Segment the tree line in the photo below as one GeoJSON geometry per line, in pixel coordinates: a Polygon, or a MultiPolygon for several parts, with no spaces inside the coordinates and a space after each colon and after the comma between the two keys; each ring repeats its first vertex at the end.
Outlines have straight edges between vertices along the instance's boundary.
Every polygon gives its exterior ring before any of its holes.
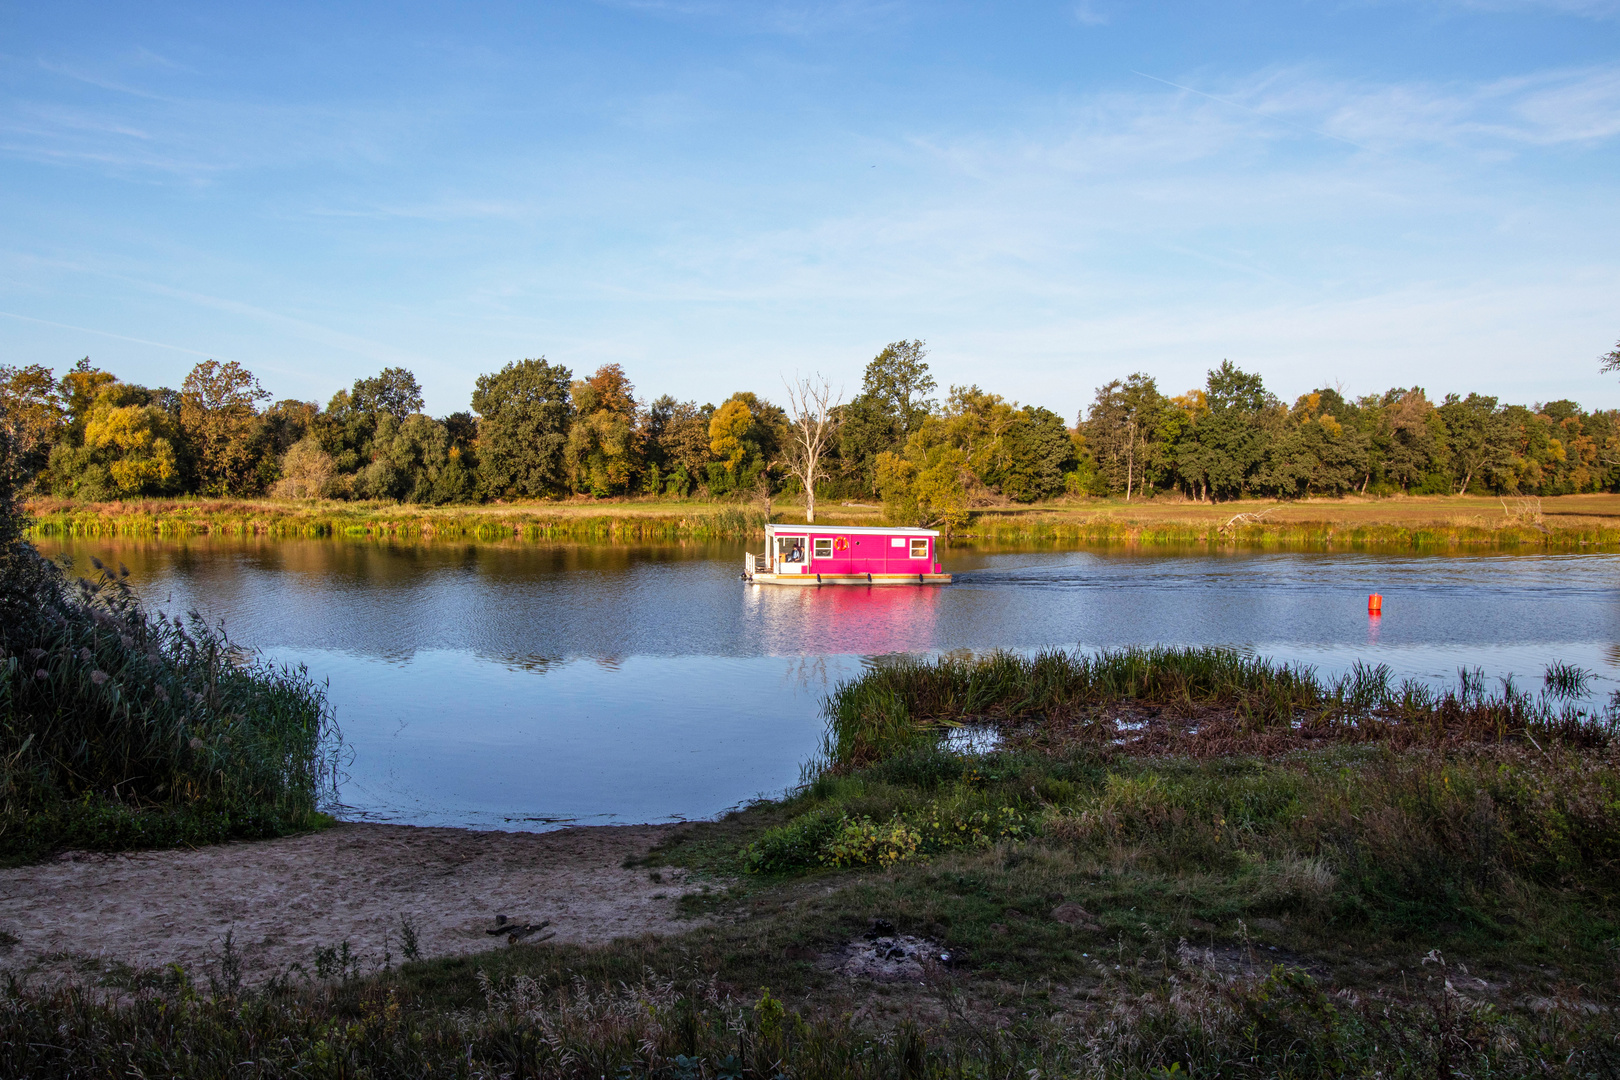
{"type": "Polygon", "coordinates": [[[646,403],[617,363],[582,378],[544,358],[521,360],[477,378],[468,410],[436,418],[424,414],[422,390],[412,372],[393,366],[337,392],[325,405],[292,399],[272,402],[253,374],[235,361],[197,363],[176,390],[135,385],[83,359],[59,376],[43,365],[0,366],[0,419],[13,441],[18,478],[34,492],[89,501],[179,495],[387,500],[434,505],[492,500],[639,495],[720,498],[785,493],[882,500],[892,521],[957,524],[974,508],[1071,496],[1180,497],[1207,502],[1245,497],[1480,493],[1538,495],[1614,490],[1620,483],[1620,410],[1588,412],[1568,400],[1522,407],[1477,394],[1432,399],[1418,386],[1350,399],[1336,389],[1314,390],[1285,405],[1254,375],[1225,361],[1209,372],[1204,387],[1168,397],[1143,373],[1108,382],[1072,425],[1050,409],[1011,401],[975,385],[950,387],[941,399],[921,341],[905,340],[887,346],[866,366],[858,392],[846,403],[826,379],[785,386],[787,409],[752,391],[737,392],[716,406],[664,395],[646,403]]]}

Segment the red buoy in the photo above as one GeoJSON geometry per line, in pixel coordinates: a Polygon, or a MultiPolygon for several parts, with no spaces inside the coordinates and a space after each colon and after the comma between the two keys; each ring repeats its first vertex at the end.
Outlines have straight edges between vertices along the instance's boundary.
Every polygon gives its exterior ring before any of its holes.
{"type": "Polygon", "coordinates": [[[1368,612],[1372,615],[1377,615],[1381,614],[1382,600],[1381,594],[1375,593],[1369,595],[1368,600],[1368,612]]]}

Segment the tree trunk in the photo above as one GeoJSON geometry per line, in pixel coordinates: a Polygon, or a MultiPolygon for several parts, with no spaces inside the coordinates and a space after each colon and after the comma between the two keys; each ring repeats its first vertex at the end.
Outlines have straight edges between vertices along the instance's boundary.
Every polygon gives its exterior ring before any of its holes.
{"type": "Polygon", "coordinates": [[[807,524],[813,524],[815,521],[815,494],[813,484],[806,487],[806,518],[807,524]]]}
{"type": "Polygon", "coordinates": [[[1132,494],[1132,488],[1134,477],[1134,431],[1132,431],[1130,441],[1128,445],[1127,464],[1127,482],[1126,501],[1129,502],[1132,494]]]}

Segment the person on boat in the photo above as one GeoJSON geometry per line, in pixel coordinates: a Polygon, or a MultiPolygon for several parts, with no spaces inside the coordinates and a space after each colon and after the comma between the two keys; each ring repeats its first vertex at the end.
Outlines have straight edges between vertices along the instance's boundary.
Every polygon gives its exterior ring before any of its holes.
{"type": "Polygon", "coordinates": [[[803,562],[803,550],[800,542],[795,541],[792,546],[788,554],[788,561],[794,563],[803,562]]]}

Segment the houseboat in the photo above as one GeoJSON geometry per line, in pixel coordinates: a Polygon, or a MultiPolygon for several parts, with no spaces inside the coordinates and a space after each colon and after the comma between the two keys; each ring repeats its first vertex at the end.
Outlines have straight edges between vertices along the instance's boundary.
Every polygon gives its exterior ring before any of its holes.
{"type": "Polygon", "coordinates": [[[809,586],[841,584],[868,585],[909,585],[950,583],[952,575],[942,572],[938,551],[939,531],[919,528],[771,524],[766,525],[766,551],[762,554],[746,553],[743,577],[750,582],[809,586]]]}

